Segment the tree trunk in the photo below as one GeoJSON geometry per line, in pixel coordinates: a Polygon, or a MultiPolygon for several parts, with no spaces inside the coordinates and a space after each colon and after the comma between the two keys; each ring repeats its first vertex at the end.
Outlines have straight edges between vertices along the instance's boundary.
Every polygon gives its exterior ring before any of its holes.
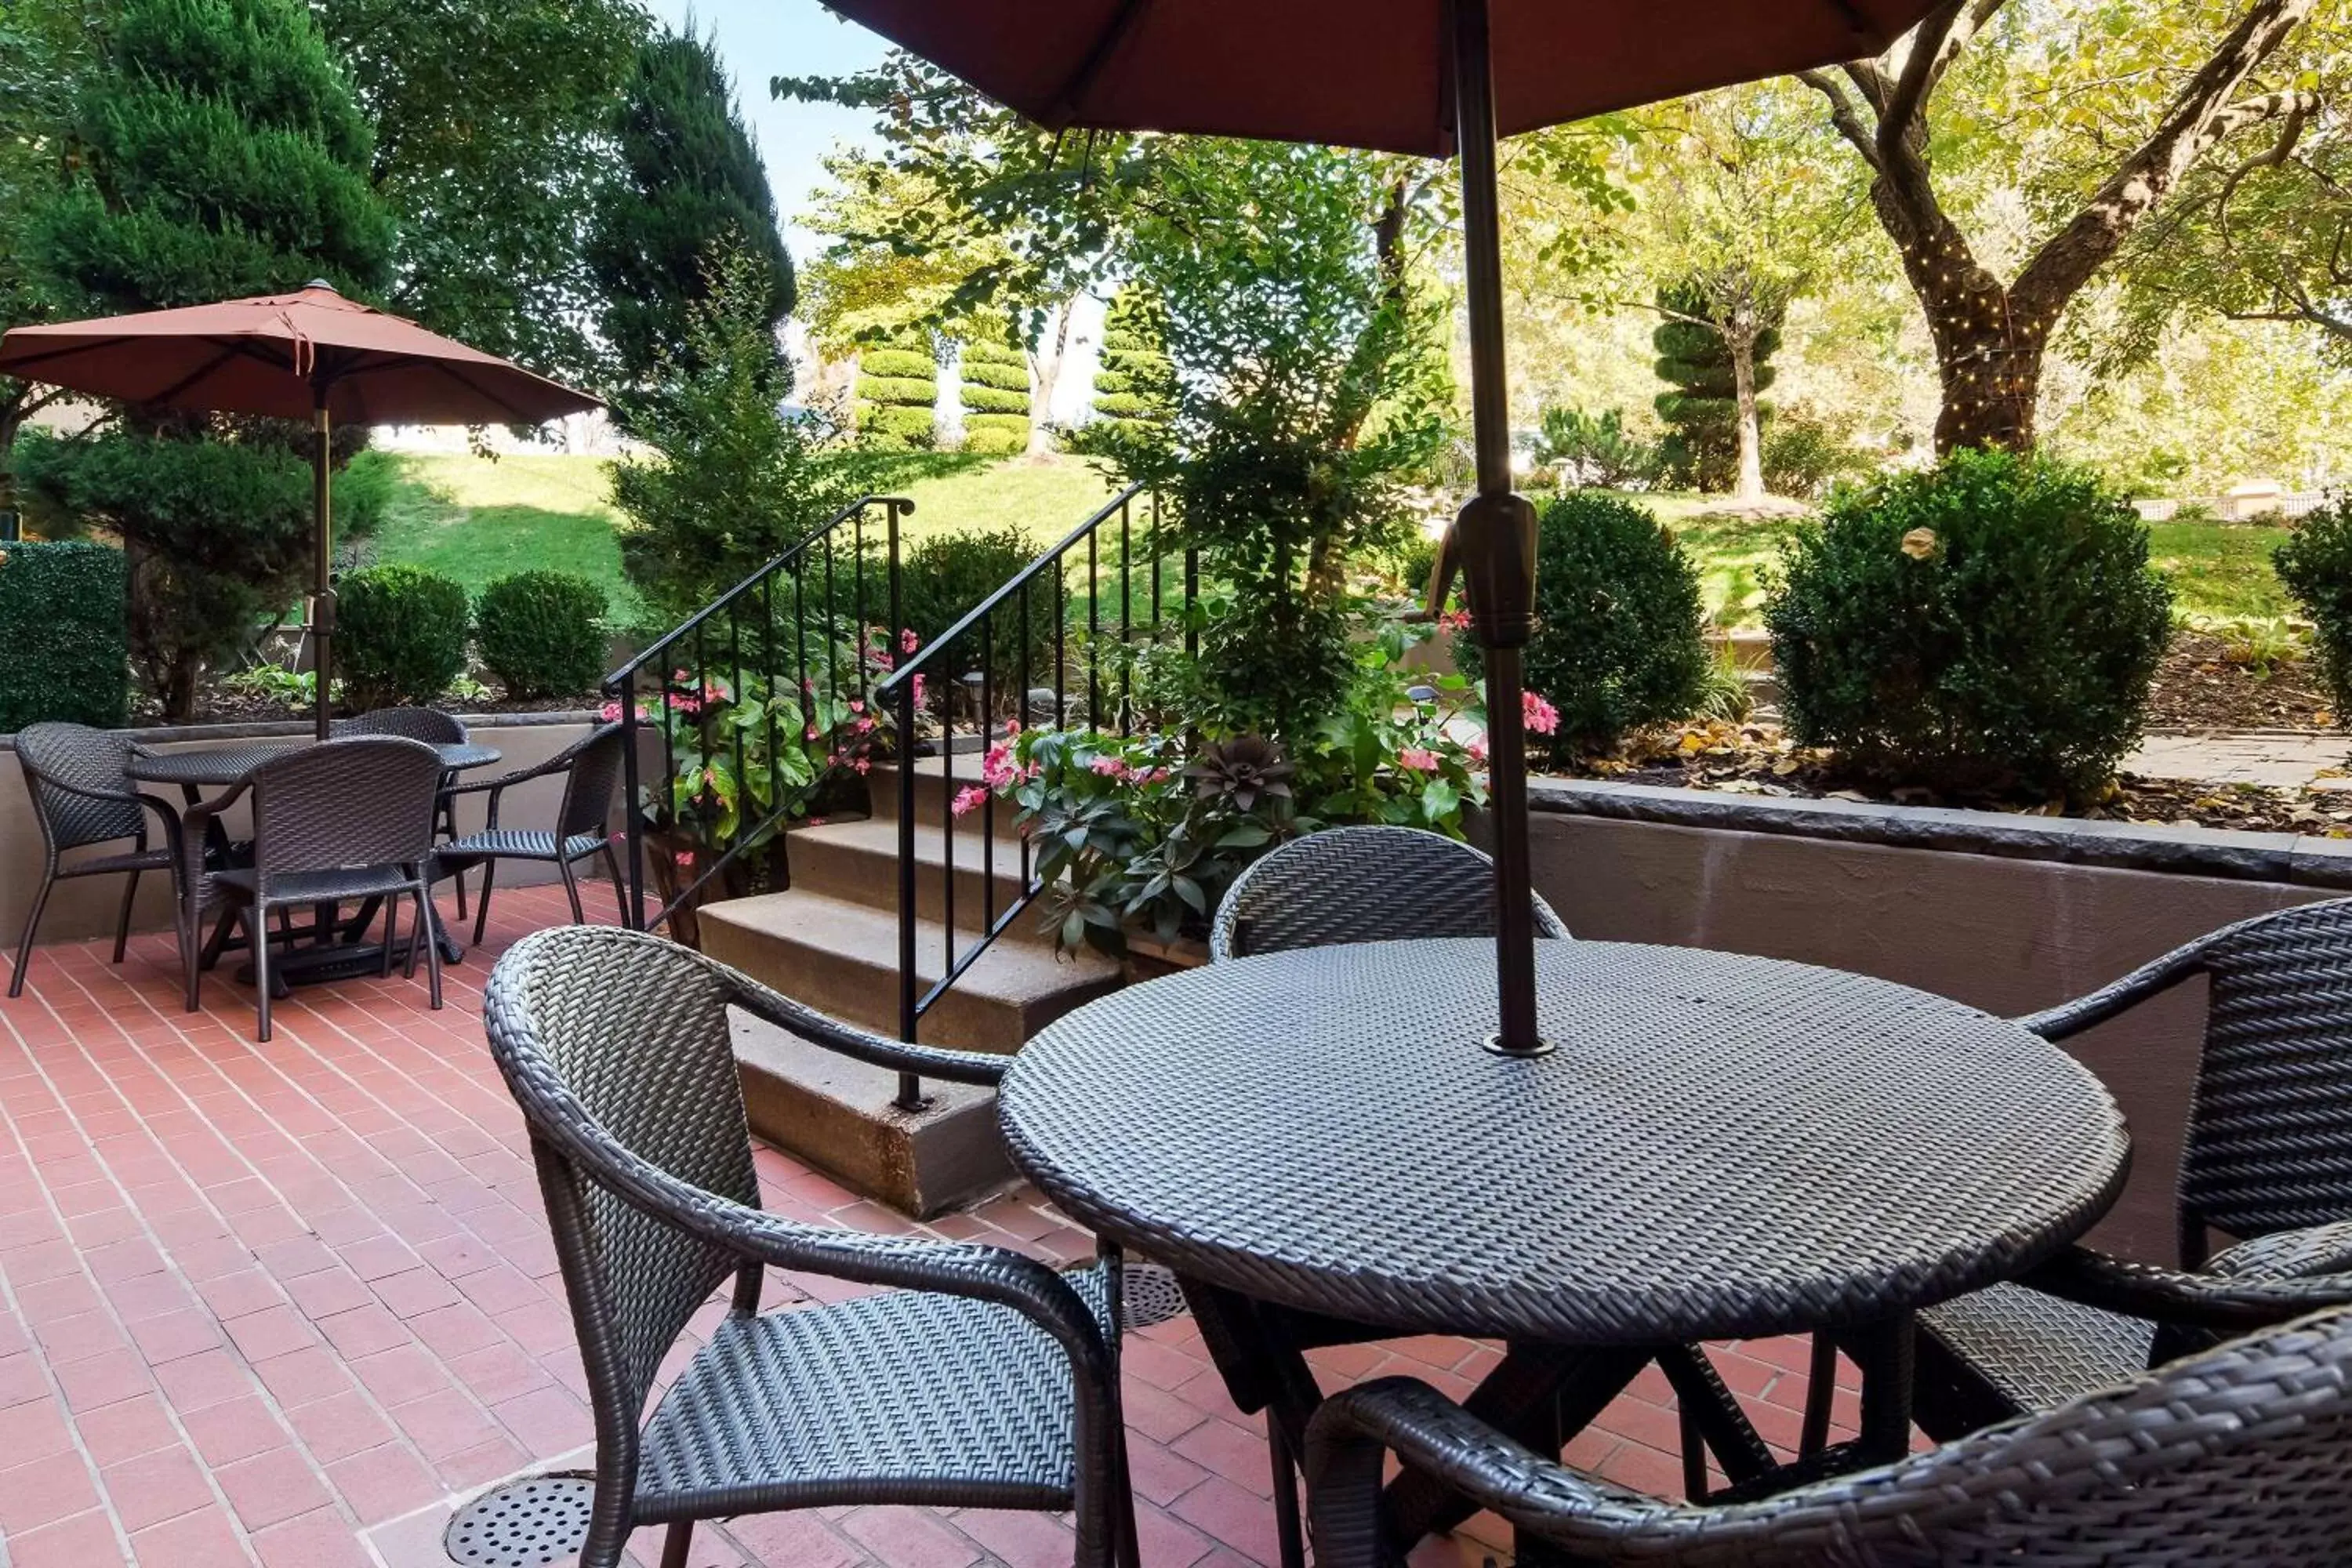
{"type": "Polygon", "coordinates": [[[1025,456],[1034,461],[1051,458],[1055,451],[1053,434],[1049,422],[1053,399],[1066,359],[1072,301],[1066,300],[1055,306],[1047,331],[1041,333],[1037,347],[1027,353],[1032,384],[1031,421],[1025,456]]]}
{"type": "Polygon", "coordinates": [[[1734,498],[1742,502],[1760,501],[1766,494],[1761,468],[1760,412],[1755,375],[1755,346],[1758,335],[1752,320],[1740,320],[1723,334],[1733,363],[1737,418],[1738,462],[1734,498]]]}

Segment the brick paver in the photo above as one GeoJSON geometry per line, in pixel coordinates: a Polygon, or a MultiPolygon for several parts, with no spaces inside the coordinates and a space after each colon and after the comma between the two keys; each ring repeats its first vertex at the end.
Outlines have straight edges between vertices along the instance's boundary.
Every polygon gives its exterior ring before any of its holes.
{"type": "MultiPolygon", "coordinates": [[[[25,997],[0,1005],[0,1564],[443,1568],[439,1532],[454,1505],[508,1475],[585,1463],[592,1436],[583,1379],[520,1120],[480,1041],[479,986],[502,944],[563,916],[553,889],[501,889],[490,949],[446,972],[446,1007],[429,1011],[423,984],[374,978],[303,992],[276,1010],[274,1041],[255,1043],[250,994],[221,971],[206,977],[204,1013],[182,1014],[168,941],[142,937],[120,968],[97,942],[42,949],[25,997]]],[[[1132,1464],[1148,1568],[1234,1568],[1272,1558],[1273,1518],[1261,1424],[1231,1406],[1188,1320],[1132,1335],[1127,1368],[1132,1464]]],[[[694,1568],[1024,1568],[1069,1561],[1066,1521],[969,1511],[861,1509],[750,1519],[698,1531],[694,1568]]],[[[1680,1484],[1671,1395],[1654,1377],[1637,1385],[1570,1449],[1570,1458],[1618,1481],[1672,1493],[1680,1484]]],[[[1420,1339],[1319,1353],[1328,1383],[1409,1373],[1459,1395],[1494,1363],[1495,1350],[1464,1341],[1420,1339]]],[[[1071,1260],[1088,1244],[1024,1187],[918,1230],[1071,1260]]],[[[1717,1361],[1769,1437],[1792,1435],[1805,1382],[1801,1345],[1725,1346],[1717,1361]]],[[[794,1216],[899,1230],[908,1224],[772,1149],[755,1159],[769,1205],[794,1216]]],[[[1502,1534],[1476,1521],[1455,1541],[1425,1543],[1417,1564],[1475,1563],[1502,1534]]],[[[769,1303],[838,1298],[835,1282],[777,1275],[769,1303]]]]}

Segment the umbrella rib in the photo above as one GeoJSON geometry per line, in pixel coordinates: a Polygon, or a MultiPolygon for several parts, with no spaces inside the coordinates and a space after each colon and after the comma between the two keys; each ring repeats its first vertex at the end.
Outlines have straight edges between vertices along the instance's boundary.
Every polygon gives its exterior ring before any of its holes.
{"type": "Polygon", "coordinates": [[[446,361],[432,360],[425,363],[479,395],[498,405],[507,412],[512,422],[521,424],[539,424],[544,422],[518,408],[512,402],[494,390],[484,386],[460,372],[457,366],[446,361]]]}
{"type": "Polygon", "coordinates": [[[1054,129],[1065,129],[1076,120],[1079,102],[1148,5],[1150,0],[1119,0],[1118,6],[1055,99],[1051,120],[1045,122],[1054,129]]]}
{"type": "Polygon", "coordinates": [[[1843,16],[1852,28],[1859,35],[1869,36],[1872,31],[1871,23],[1855,4],[1853,0],[1828,0],[1830,6],[1843,16]]]}
{"type": "Polygon", "coordinates": [[[215,356],[178,381],[146,398],[134,400],[142,404],[157,404],[168,402],[217,370],[229,360],[236,355],[237,350],[233,346],[222,346],[215,356]]]}

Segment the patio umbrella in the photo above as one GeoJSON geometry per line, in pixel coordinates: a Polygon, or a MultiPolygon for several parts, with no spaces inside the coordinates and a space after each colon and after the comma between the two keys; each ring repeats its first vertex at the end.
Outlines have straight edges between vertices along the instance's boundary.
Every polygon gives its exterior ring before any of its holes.
{"type": "Polygon", "coordinates": [[[321,280],[297,292],[92,321],[16,328],[0,337],[0,373],[141,405],[314,420],[316,431],[313,588],[307,625],[314,642],[317,734],[328,736],[335,598],[331,585],[330,437],[334,424],[534,424],[600,406],[599,400],[394,316],[347,300],[321,280]]]}
{"type": "Polygon", "coordinates": [[[829,7],[929,59],[1049,128],[1182,132],[1333,144],[1461,159],[1477,489],[1447,532],[1431,594],[1433,609],[1460,569],[1485,658],[1497,886],[1499,1030],[1487,1045],[1506,1056],[1546,1051],[1537,1028],[1521,688],[1522,650],[1530,628],[1536,568],[1534,509],[1511,490],[1496,176],[1496,137],[1748,79],[1878,54],[1921,17],[1962,0],[824,0],[829,7]]]}

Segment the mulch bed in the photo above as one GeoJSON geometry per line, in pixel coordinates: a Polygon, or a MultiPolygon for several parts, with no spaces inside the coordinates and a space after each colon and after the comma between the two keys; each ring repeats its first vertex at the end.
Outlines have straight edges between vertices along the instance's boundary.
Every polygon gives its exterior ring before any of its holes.
{"type": "Polygon", "coordinates": [[[1802,799],[1839,799],[1989,810],[2103,820],[2352,837],[2352,789],[2291,788],[2240,784],[2216,784],[2123,774],[2104,799],[2091,804],[1983,795],[1947,795],[1927,788],[1894,786],[1842,770],[1829,752],[1796,747],[1769,721],[1739,724],[1714,721],[1646,734],[1629,743],[1621,757],[1589,763],[1573,773],[1629,783],[1802,799]]]}
{"type": "Polygon", "coordinates": [[[2156,677],[2147,719],[2150,729],[2195,732],[2254,730],[2326,730],[2332,726],[2331,704],[2308,658],[2281,661],[2267,672],[2243,661],[2246,650],[2223,639],[2185,629],[2176,633],[2156,677]]]}

